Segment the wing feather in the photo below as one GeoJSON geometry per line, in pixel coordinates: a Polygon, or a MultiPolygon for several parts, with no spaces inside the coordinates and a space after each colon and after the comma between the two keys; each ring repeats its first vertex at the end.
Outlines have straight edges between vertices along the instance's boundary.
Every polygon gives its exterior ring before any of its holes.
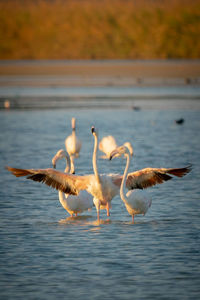
{"type": "Polygon", "coordinates": [[[47,169],[22,169],[14,168],[7,166],[6,169],[11,172],[11,173],[17,177],[27,176],[25,178],[35,181],[44,183],[49,186],[58,190],[60,190],[64,192],[65,193],[73,195],[78,195],[81,189],[82,190],[83,190],[87,188],[89,176],[80,176],[69,174],[63,173],[51,168],[47,169]]]}
{"type": "Polygon", "coordinates": [[[157,184],[160,184],[173,178],[174,177],[169,175],[173,175],[178,177],[182,177],[184,176],[191,171],[191,165],[188,166],[183,168],[172,168],[168,169],[164,168],[147,168],[133,172],[128,174],[127,178],[126,185],[128,189],[142,189],[147,188],[153,186],[157,184]]]}
{"type": "MultiPolygon", "coordinates": [[[[132,189],[142,189],[150,187],[154,185],[163,183],[163,182],[171,179],[172,177],[166,174],[154,173],[150,172],[148,169],[147,173],[145,169],[130,173],[129,172],[126,182],[126,186],[129,190],[132,189]]],[[[113,183],[117,186],[120,187],[122,180],[123,176],[117,176],[112,178],[113,183]]]]}

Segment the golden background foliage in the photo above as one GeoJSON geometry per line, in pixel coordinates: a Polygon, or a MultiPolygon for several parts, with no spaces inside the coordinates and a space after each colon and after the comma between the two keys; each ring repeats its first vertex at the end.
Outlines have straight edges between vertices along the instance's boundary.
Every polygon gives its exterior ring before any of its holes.
{"type": "Polygon", "coordinates": [[[187,1],[183,0],[137,0],[133,1],[129,0],[71,0],[65,1],[61,0],[43,1],[45,0],[31,1],[8,0],[6,1],[0,1],[0,59],[140,59],[175,58],[200,58],[200,1],[194,0],[187,1]]]}

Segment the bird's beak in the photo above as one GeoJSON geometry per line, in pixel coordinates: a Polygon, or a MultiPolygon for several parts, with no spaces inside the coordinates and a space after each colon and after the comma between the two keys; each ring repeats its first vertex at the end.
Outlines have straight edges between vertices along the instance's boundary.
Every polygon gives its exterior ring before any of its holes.
{"type": "Polygon", "coordinates": [[[92,135],[95,131],[95,127],[93,126],[92,125],[91,129],[92,135]]]}
{"type": "Polygon", "coordinates": [[[52,162],[52,166],[55,170],[56,168],[56,163],[52,162]]]}
{"type": "Polygon", "coordinates": [[[110,154],[109,160],[112,160],[113,157],[118,154],[118,152],[116,148],[115,150],[113,150],[110,154]]]}

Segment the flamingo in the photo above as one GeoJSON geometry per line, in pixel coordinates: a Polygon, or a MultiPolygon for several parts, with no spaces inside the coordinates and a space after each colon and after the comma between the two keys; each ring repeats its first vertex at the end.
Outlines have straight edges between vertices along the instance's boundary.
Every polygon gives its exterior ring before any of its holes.
{"type": "Polygon", "coordinates": [[[132,217],[132,222],[134,225],[134,216],[137,214],[141,214],[145,215],[148,210],[151,206],[152,200],[146,192],[146,191],[138,189],[136,190],[130,190],[126,193],[126,197],[125,194],[125,184],[127,179],[127,175],[130,163],[131,157],[129,149],[125,146],[123,146],[125,145],[118,147],[113,151],[112,151],[110,155],[110,159],[111,159],[116,156],[121,156],[123,153],[127,160],[126,165],[124,172],[123,177],[120,188],[120,196],[125,205],[126,208],[128,212],[132,217]]]}
{"type": "Polygon", "coordinates": [[[66,138],[65,143],[66,150],[69,154],[71,162],[71,169],[72,175],[75,171],[74,164],[74,158],[75,158],[79,157],[79,153],[81,149],[82,144],[81,142],[76,135],[76,119],[74,118],[73,117],[71,121],[72,129],[72,134],[66,138]]]}
{"type": "MultiPolygon", "coordinates": [[[[114,137],[110,135],[102,138],[102,139],[99,143],[99,150],[105,153],[106,154],[100,157],[104,159],[108,159],[110,158],[110,154],[113,150],[117,148],[118,146],[114,137]]],[[[132,146],[130,142],[127,142],[123,144],[128,148],[130,152],[132,156],[133,154],[133,150],[132,146]]]]}
{"type": "MultiPolygon", "coordinates": [[[[64,194],[63,192],[59,190],[58,192],[59,198],[59,200],[64,209],[66,209],[71,216],[72,218],[74,213],[76,217],[78,215],[77,214],[90,209],[93,207],[93,198],[91,194],[84,190],[81,190],[79,194],[76,196],[68,194],[64,194]]],[[[70,169],[70,159],[68,154],[65,150],[61,149],[60,149],[53,158],[52,161],[53,167],[56,168],[56,164],[58,160],[60,160],[64,158],[66,159],[66,167],[64,171],[65,173],[69,173],[70,169]]]]}
{"type": "MultiPolygon", "coordinates": [[[[81,190],[85,190],[94,196],[93,201],[97,211],[97,219],[100,220],[100,208],[107,208],[107,214],[109,217],[109,209],[111,204],[111,200],[120,193],[120,188],[123,176],[119,174],[99,174],[97,166],[98,133],[93,126],[91,130],[94,137],[93,166],[94,173],[87,175],[76,175],[63,173],[51,168],[47,169],[25,169],[13,168],[8,166],[5,168],[17,177],[26,176],[27,179],[44,183],[49,186],[68,194],[74,195],[78,195],[81,190]]],[[[126,186],[129,190],[134,189],[141,189],[150,187],[155,185],[160,184],[173,178],[171,175],[182,177],[192,170],[189,166],[182,168],[147,168],[133,172],[128,174],[126,181],[126,186]]]]}

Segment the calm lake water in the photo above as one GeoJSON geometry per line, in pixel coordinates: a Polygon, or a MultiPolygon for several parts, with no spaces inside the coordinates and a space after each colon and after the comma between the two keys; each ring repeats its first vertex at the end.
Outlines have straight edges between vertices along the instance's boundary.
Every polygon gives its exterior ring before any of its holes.
{"type": "MultiPolygon", "coordinates": [[[[155,106],[137,111],[130,108],[118,109],[92,109],[22,110],[0,110],[0,163],[1,167],[0,216],[0,299],[107,299],[199,299],[200,293],[200,143],[199,135],[200,129],[200,109],[184,109],[176,104],[174,108],[166,109],[166,102],[160,102],[159,109],[155,106]],[[92,174],[92,164],[93,138],[90,129],[93,124],[99,131],[99,138],[110,134],[115,137],[119,145],[127,141],[133,143],[135,155],[130,167],[130,171],[148,167],[182,167],[192,163],[193,171],[182,178],[176,178],[161,185],[148,189],[152,197],[152,205],[146,216],[136,216],[134,225],[119,196],[112,200],[111,217],[107,218],[105,211],[101,211],[101,224],[97,225],[95,209],[72,219],[59,203],[57,191],[39,183],[15,177],[4,169],[5,165],[26,168],[46,168],[51,166],[51,159],[59,148],[64,148],[64,140],[71,132],[71,117],[77,117],[77,134],[83,143],[80,157],[75,161],[77,174],[92,174]],[[183,126],[175,124],[174,119],[185,118],[183,126]]],[[[100,173],[123,173],[125,160],[120,158],[110,161],[102,160],[99,153],[98,165],[100,173]]],[[[64,170],[64,161],[60,161],[57,168],[64,170]]]]}

